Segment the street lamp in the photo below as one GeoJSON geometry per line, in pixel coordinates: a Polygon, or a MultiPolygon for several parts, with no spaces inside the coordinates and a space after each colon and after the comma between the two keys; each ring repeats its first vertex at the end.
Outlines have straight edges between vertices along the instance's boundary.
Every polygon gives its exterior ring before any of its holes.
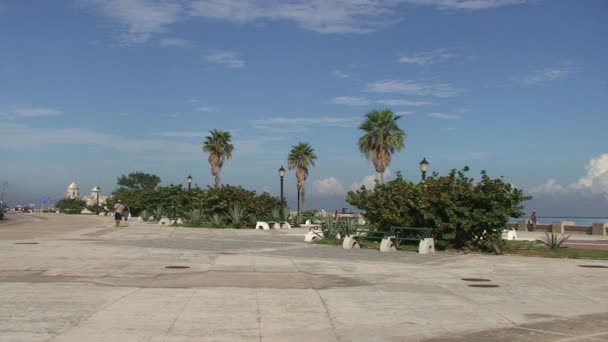
{"type": "Polygon", "coordinates": [[[189,191],[191,188],[192,181],[193,179],[191,175],[190,174],[187,178],[188,188],[189,191]]]}
{"type": "Polygon", "coordinates": [[[420,168],[422,175],[422,180],[424,181],[426,178],[426,173],[428,170],[429,164],[425,157],[420,163],[420,168]]]}
{"type": "Polygon", "coordinates": [[[284,182],[285,170],[283,166],[281,166],[281,167],[278,171],[280,178],[280,195],[281,203],[285,202],[284,201],[284,197],[283,186],[284,182]]]}

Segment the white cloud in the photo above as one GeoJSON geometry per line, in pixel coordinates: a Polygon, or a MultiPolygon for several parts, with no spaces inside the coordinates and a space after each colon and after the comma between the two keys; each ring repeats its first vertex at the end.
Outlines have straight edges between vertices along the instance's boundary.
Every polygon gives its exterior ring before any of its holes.
{"type": "Polygon", "coordinates": [[[178,47],[187,48],[192,47],[195,45],[190,41],[182,38],[176,37],[167,37],[169,38],[164,38],[160,40],[159,44],[164,47],[178,47]]]}
{"type": "Polygon", "coordinates": [[[340,78],[349,78],[350,76],[350,75],[339,69],[331,71],[333,76],[340,78]]]}
{"type": "Polygon", "coordinates": [[[220,111],[220,109],[219,107],[211,106],[199,106],[201,107],[197,107],[196,110],[202,112],[216,112],[220,111]]]}
{"type": "Polygon", "coordinates": [[[399,111],[395,112],[396,115],[407,116],[412,115],[416,112],[410,111],[399,111]]]}
{"type": "Polygon", "coordinates": [[[241,68],[245,66],[245,61],[239,57],[237,53],[229,51],[211,50],[203,56],[204,60],[210,63],[218,64],[228,68],[241,68]]]}
{"type": "Polygon", "coordinates": [[[364,98],[345,96],[340,96],[342,97],[337,97],[333,98],[331,102],[334,104],[346,105],[353,106],[365,106],[370,104],[370,102],[368,99],[364,98]]]}
{"type": "Polygon", "coordinates": [[[586,166],[586,174],[575,183],[568,185],[560,185],[555,179],[550,179],[544,184],[538,187],[530,189],[530,193],[535,194],[561,194],[578,192],[579,193],[586,193],[596,195],[603,195],[608,199],[608,152],[590,160],[586,166]]]}
{"type": "Polygon", "coordinates": [[[252,126],[253,128],[262,129],[275,132],[281,132],[285,133],[292,132],[299,132],[304,131],[314,126],[333,127],[339,127],[352,128],[357,126],[361,118],[349,117],[273,117],[275,118],[260,119],[251,121],[252,126]]]}
{"type": "Polygon", "coordinates": [[[378,81],[367,84],[367,92],[382,93],[399,93],[408,95],[431,96],[442,98],[460,96],[463,92],[463,90],[457,88],[448,83],[434,82],[427,82],[408,80],[381,80],[383,81],[378,81]]]}
{"type": "Polygon", "coordinates": [[[2,148],[19,150],[30,149],[43,149],[50,146],[61,145],[85,145],[114,150],[127,153],[136,153],[163,152],[183,155],[196,154],[200,153],[200,144],[179,143],[167,140],[157,139],[137,139],[78,128],[46,129],[33,128],[25,125],[0,122],[0,145],[2,148]]]}
{"type": "Polygon", "coordinates": [[[161,132],[156,134],[156,135],[164,137],[185,138],[199,138],[202,140],[208,133],[209,132],[201,131],[167,131],[165,132],[161,132]]]}
{"type": "Polygon", "coordinates": [[[287,2],[276,0],[198,0],[191,3],[191,14],[215,20],[224,20],[239,23],[244,23],[262,20],[276,20],[293,22],[303,29],[323,33],[368,33],[387,26],[399,20],[400,5],[406,4],[433,7],[440,10],[478,10],[525,2],[525,0],[393,0],[389,1],[367,0],[296,0],[287,2]]]}
{"type": "MultiPolygon", "coordinates": [[[[365,186],[367,189],[371,189],[375,188],[376,180],[379,180],[378,174],[373,174],[371,175],[366,176],[359,182],[355,182],[350,186],[350,190],[353,191],[360,190],[361,186],[365,186]]],[[[384,178],[386,182],[387,179],[391,174],[390,170],[386,170],[384,174],[384,178]]]]}
{"type": "Polygon", "coordinates": [[[56,116],[63,115],[63,111],[53,109],[45,108],[20,108],[14,109],[9,111],[9,116],[24,117],[37,117],[56,116]]]}
{"type": "Polygon", "coordinates": [[[429,113],[428,116],[432,118],[440,119],[445,120],[453,120],[462,118],[459,115],[442,113],[429,113]]]}
{"type": "Polygon", "coordinates": [[[381,99],[376,101],[376,103],[389,106],[424,106],[431,105],[435,104],[433,102],[421,101],[412,101],[397,99],[381,99]]]}
{"type": "Polygon", "coordinates": [[[429,65],[450,60],[459,59],[464,57],[455,49],[435,49],[437,50],[430,51],[411,54],[403,54],[398,58],[398,62],[401,63],[423,65],[429,65]]]}
{"type": "Polygon", "coordinates": [[[125,44],[134,44],[147,42],[153,34],[165,32],[167,26],[179,20],[184,13],[183,8],[178,1],[166,0],[150,1],[152,0],[82,0],[82,3],[91,5],[98,10],[101,15],[108,17],[118,22],[123,31],[119,34],[119,40],[125,44]]]}
{"type": "Polygon", "coordinates": [[[319,194],[336,195],[342,195],[346,192],[344,187],[338,179],[334,177],[324,178],[326,179],[317,180],[313,181],[313,188],[314,192],[319,194]]]}

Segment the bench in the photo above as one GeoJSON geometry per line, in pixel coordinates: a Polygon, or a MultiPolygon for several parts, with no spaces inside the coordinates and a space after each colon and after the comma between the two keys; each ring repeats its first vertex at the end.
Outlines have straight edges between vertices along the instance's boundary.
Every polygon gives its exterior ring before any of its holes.
{"type": "Polygon", "coordinates": [[[432,228],[413,227],[398,227],[394,226],[389,228],[390,234],[389,238],[394,241],[395,247],[396,245],[397,249],[402,242],[414,242],[419,243],[420,240],[431,237],[432,228]]]}

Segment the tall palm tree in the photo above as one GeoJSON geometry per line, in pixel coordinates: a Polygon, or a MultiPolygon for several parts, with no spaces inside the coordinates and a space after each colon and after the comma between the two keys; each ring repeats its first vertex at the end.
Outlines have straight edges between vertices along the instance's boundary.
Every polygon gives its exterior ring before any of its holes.
{"type": "Polygon", "coordinates": [[[359,127],[365,134],[359,139],[358,144],[360,150],[368,160],[371,160],[375,167],[375,169],[380,175],[380,183],[384,183],[384,173],[391,161],[393,154],[404,149],[406,133],[397,125],[397,121],[402,117],[394,114],[391,110],[381,110],[383,111],[374,110],[365,115],[365,121],[359,127]]]}
{"type": "MultiPolygon", "coordinates": [[[[307,143],[301,142],[293,146],[288,156],[288,168],[291,170],[296,169],[297,186],[298,194],[298,205],[301,199],[301,210],[304,211],[305,205],[305,184],[308,174],[308,166],[315,166],[315,161],[317,157],[312,147],[307,143]]],[[[300,210],[299,205],[298,206],[298,210],[300,210]]]]}
{"type": "Polygon", "coordinates": [[[215,129],[210,131],[210,135],[206,137],[203,143],[203,151],[209,153],[208,160],[211,166],[211,172],[215,179],[215,186],[216,188],[220,186],[220,172],[223,165],[224,161],[232,158],[232,154],[234,147],[231,143],[231,136],[230,132],[217,130],[215,129]]]}

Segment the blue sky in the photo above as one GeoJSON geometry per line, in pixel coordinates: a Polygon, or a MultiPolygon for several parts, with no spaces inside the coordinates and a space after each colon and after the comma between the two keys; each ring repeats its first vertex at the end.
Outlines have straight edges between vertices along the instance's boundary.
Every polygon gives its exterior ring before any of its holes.
{"type": "MultiPolygon", "coordinates": [[[[393,159],[391,174],[398,170],[413,181],[419,179],[418,162],[426,156],[432,171],[443,173],[469,164],[475,176],[483,168],[536,196],[529,206],[551,215],[608,215],[608,145],[605,134],[608,121],[608,49],[606,44],[608,4],[604,1],[446,0],[310,0],[276,1],[246,0],[98,0],[42,1],[0,0],[0,180],[9,182],[7,196],[15,202],[31,202],[43,196],[60,197],[70,181],[76,181],[83,191],[99,185],[106,194],[115,187],[116,176],[138,170],[159,174],[165,184],[182,182],[189,173],[201,187],[213,183],[207,159],[201,150],[201,140],[210,129],[231,130],[236,148],[233,160],[222,169],[222,182],[278,193],[277,169],[284,163],[290,147],[300,141],[309,142],[319,155],[318,165],[309,171],[309,207],[342,208],[344,192],[373,178],[374,168],[357,150],[358,125],[367,111],[388,108],[403,116],[399,123],[407,133],[406,149],[393,159]]],[[[285,191],[291,202],[295,202],[295,173],[289,172],[285,191]]]]}

